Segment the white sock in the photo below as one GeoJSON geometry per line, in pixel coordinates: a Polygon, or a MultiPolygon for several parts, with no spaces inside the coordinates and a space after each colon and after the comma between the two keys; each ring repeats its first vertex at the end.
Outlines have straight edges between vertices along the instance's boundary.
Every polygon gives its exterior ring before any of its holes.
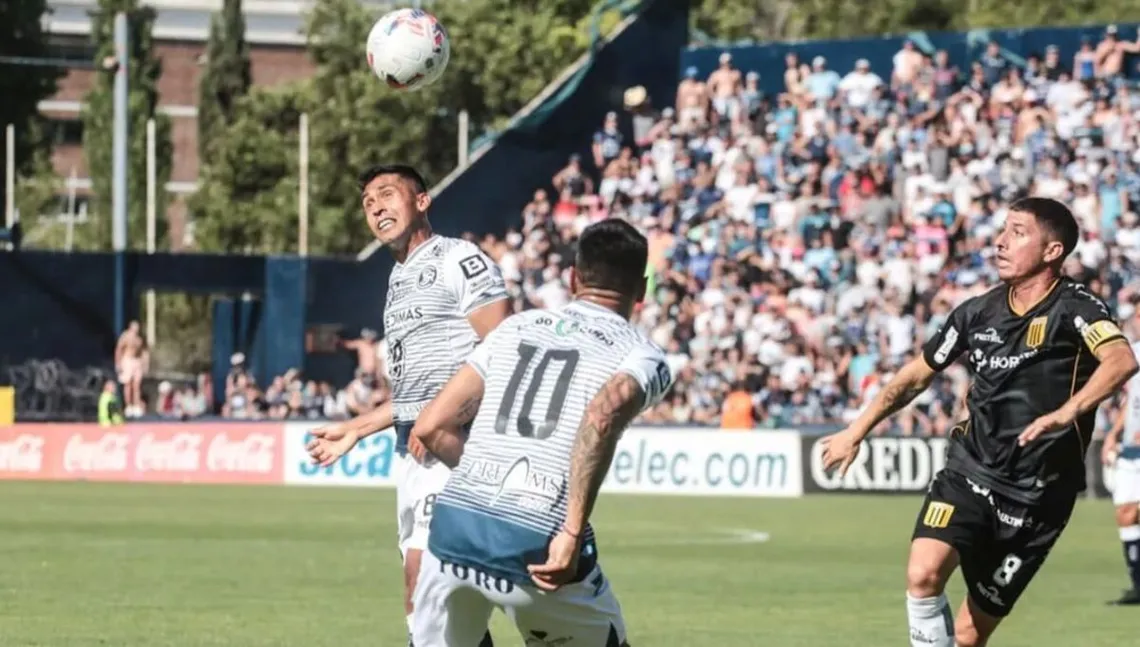
{"type": "Polygon", "coordinates": [[[954,647],[954,624],[952,614],[945,594],[930,598],[915,598],[907,593],[907,611],[910,635],[910,643],[912,647],[954,647]]]}
{"type": "Polygon", "coordinates": [[[408,629],[408,646],[412,645],[413,625],[414,617],[414,613],[410,613],[406,615],[406,621],[408,629]]]}

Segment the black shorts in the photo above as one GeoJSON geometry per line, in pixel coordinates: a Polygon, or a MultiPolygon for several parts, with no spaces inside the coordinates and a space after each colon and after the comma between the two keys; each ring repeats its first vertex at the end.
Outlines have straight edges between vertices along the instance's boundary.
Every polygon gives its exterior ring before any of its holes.
{"type": "Polygon", "coordinates": [[[1067,523],[1075,503],[1076,493],[1058,493],[1049,496],[1039,504],[1028,506],[973,483],[962,475],[944,470],[936,476],[917,518],[913,538],[931,538],[945,542],[957,550],[969,596],[982,611],[995,617],[1006,616],[1042,565],[1067,523]]]}

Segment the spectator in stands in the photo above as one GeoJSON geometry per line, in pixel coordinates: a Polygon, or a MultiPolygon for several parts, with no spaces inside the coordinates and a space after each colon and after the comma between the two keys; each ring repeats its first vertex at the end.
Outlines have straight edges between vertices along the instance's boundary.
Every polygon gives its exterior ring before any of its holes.
{"type": "Polygon", "coordinates": [[[376,331],[368,328],[361,329],[360,338],[342,341],[344,348],[356,353],[357,361],[357,368],[376,375],[378,368],[378,348],[376,331]]]}
{"type": "Polygon", "coordinates": [[[139,321],[131,321],[120,336],[116,346],[114,360],[120,383],[123,387],[124,415],[129,418],[145,415],[145,407],[142,397],[142,382],[149,368],[149,350],[140,331],[139,321]]]}
{"type": "Polygon", "coordinates": [[[103,385],[102,391],[97,404],[97,412],[98,424],[101,426],[110,426],[123,424],[124,420],[122,403],[118,395],[118,389],[114,380],[106,380],[103,385]]]}

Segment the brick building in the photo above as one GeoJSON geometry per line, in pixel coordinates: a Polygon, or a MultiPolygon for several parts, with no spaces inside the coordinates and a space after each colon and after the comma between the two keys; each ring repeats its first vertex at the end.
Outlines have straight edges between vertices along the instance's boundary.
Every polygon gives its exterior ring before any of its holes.
{"type": "MultiPolygon", "coordinates": [[[[198,84],[212,15],[221,9],[222,0],[146,0],[157,12],[154,34],[157,56],[161,58],[163,71],[159,86],[161,111],[171,118],[174,153],[171,179],[165,188],[170,194],[168,217],[172,226],[172,243],[178,247],[185,214],[185,198],[195,190],[198,174],[197,119],[198,84]]],[[[51,122],[55,146],[52,161],[57,172],[66,179],[67,195],[60,198],[61,213],[73,208],[79,222],[84,219],[90,183],[82,149],[83,126],[80,117],[83,101],[97,71],[89,68],[94,57],[89,12],[97,7],[95,0],[50,0],[51,15],[45,18],[58,57],[75,62],[60,81],[56,95],[40,104],[41,111],[51,122]]],[[[303,15],[313,0],[244,0],[244,8],[254,85],[270,86],[308,77],[314,69],[304,49],[303,15]]]]}

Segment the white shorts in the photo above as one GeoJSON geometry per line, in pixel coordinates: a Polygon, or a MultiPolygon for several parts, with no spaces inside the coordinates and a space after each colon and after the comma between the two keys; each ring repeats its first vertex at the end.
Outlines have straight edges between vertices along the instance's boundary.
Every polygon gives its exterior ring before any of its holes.
{"type": "Polygon", "coordinates": [[[620,606],[608,581],[597,566],[585,580],[564,587],[553,593],[542,592],[534,587],[523,587],[467,567],[443,563],[429,551],[424,553],[414,597],[413,641],[416,647],[466,647],[477,645],[486,632],[492,611],[498,606],[515,623],[527,646],[578,645],[585,647],[629,647],[620,606]]]}
{"type": "Polygon", "coordinates": [[[1131,503],[1140,503],[1140,459],[1130,459],[1118,458],[1115,463],[1114,472],[1113,503],[1118,506],[1131,503]]]}
{"type": "Polygon", "coordinates": [[[404,461],[404,474],[397,487],[397,516],[398,546],[403,559],[408,550],[426,550],[432,513],[436,497],[443,489],[451,472],[442,462],[434,461],[427,465],[422,465],[409,455],[400,460],[404,461]]]}

